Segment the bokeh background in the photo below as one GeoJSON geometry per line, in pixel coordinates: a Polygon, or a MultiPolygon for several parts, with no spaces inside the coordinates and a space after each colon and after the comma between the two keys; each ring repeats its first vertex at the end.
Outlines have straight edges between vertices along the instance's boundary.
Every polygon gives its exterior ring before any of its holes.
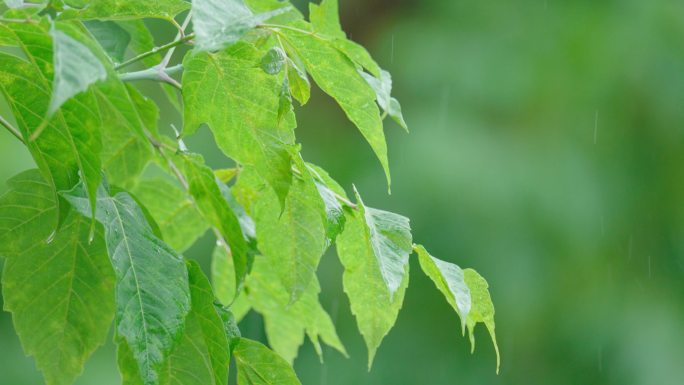
{"type": "MultiPolygon", "coordinates": [[[[392,122],[386,126],[393,177],[392,195],[388,196],[380,166],[358,132],[328,97],[316,91],[308,105],[298,110],[298,132],[305,158],[324,167],[348,189],[354,182],[370,205],[410,216],[415,239],[440,258],[476,269],[488,279],[496,310],[497,331],[502,357],[501,374],[495,374],[495,354],[483,328],[477,331],[478,345],[473,356],[466,338],[461,337],[458,318],[412,259],[410,285],[396,326],[382,344],[371,372],[366,372],[366,352],[341,286],[341,266],[333,252],[324,257],[319,273],[323,287],[322,302],[334,319],[351,359],[328,350],[322,366],[307,341],[295,365],[304,385],[371,384],[413,385],[418,384],[566,384],[675,385],[684,383],[684,3],[672,0],[570,1],[548,0],[491,1],[472,0],[341,0],[343,26],[354,39],[367,46],[381,65],[393,74],[395,90],[412,133],[408,135],[392,122]]],[[[30,385],[43,383],[31,359],[23,356],[8,313],[0,314],[0,384],[30,385]]],[[[119,384],[111,343],[96,352],[77,384],[119,384]]],[[[31,158],[14,138],[0,130],[0,180],[32,166],[31,158]]],[[[214,166],[226,166],[206,129],[188,143],[193,149],[206,152],[214,166]]],[[[261,317],[251,313],[240,326],[248,337],[264,339],[261,317]]],[[[207,265],[213,239],[207,235],[187,254],[207,265]]],[[[160,42],[169,40],[168,26],[154,25],[160,42]]],[[[176,113],[163,111],[163,124],[179,119],[176,113]]]]}

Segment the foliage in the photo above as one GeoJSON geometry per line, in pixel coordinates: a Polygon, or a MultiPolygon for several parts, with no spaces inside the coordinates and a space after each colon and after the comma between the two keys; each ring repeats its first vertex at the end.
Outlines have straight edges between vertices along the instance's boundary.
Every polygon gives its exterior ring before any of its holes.
{"type": "Polygon", "coordinates": [[[347,355],[330,318],[318,301],[320,286],[315,272],[323,253],[335,243],[344,268],[344,287],[369,351],[369,369],[381,341],[394,324],[408,285],[410,255],[416,250],[422,268],[461,317],[474,347],[472,329],[483,322],[494,340],[494,311],[485,280],[475,272],[431,257],[422,246],[413,245],[408,217],[366,206],[355,188],[355,204],[324,169],[304,162],[295,135],[296,122],[292,98],[303,105],[309,100],[311,83],[308,76],[337,102],[368,142],[391,181],[382,121],[387,115],[406,128],[398,101],[391,96],[391,76],[377,65],[365,49],[348,39],[340,27],[336,0],[311,5],[309,22],[292,5],[274,0],[214,0],[141,2],[128,0],[94,1],[64,0],[38,4],[10,3],[0,22],[0,64],[0,88],[11,109],[16,126],[3,117],[1,124],[29,149],[38,167],[9,179],[9,191],[0,198],[0,255],[6,259],[2,278],[4,301],[26,352],[34,357],[48,384],[71,384],[91,354],[106,338],[109,324],[114,320],[119,365],[124,384],[227,384],[230,354],[236,359],[238,384],[299,384],[291,365],[306,334],[321,355],[320,341],[347,355]],[[158,130],[159,108],[136,88],[140,79],[162,82],[173,106],[177,96],[171,87],[182,89],[183,131],[171,137],[158,130]],[[191,153],[182,141],[204,124],[210,128],[220,149],[238,165],[235,169],[212,170],[198,154],[191,153]],[[210,284],[198,265],[180,255],[209,228],[217,238],[210,284]],[[251,308],[263,315],[271,349],[240,336],[236,322],[251,308]],[[168,20],[180,30],[177,39],[155,48],[141,21],[147,17],[168,20]],[[192,46],[178,66],[168,66],[175,50],[180,45],[192,46]],[[148,177],[144,168],[154,163],[164,176],[148,177]],[[148,67],[125,72],[139,62],[148,67]]]}

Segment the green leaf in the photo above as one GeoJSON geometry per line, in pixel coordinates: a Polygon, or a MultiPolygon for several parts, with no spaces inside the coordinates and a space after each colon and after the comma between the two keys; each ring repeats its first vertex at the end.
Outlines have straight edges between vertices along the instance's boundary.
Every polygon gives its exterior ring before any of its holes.
{"type": "MultiPolygon", "coordinates": [[[[97,203],[98,207],[96,219],[104,225],[106,242],[116,273],[116,314],[117,334],[126,340],[138,364],[141,376],[146,385],[158,383],[161,366],[182,334],[185,318],[190,308],[190,298],[187,269],[181,256],[154,235],[143,214],[131,196],[124,192],[111,196],[102,186],[98,191],[97,203]]],[[[77,210],[84,215],[90,215],[89,201],[84,198],[83,186],[79,185],[64,195],[77,210]]]]}
{"type": "Polygon", "coordinates": [[[56,214],[56,200],[52,190],[52,186],[46,183],[40,176],[36,176],[36,171],[28,171],[11,178],[7,182],[8,190],[0,198],[0,256],[10,258],[15,257],[34,247],[37,243],[42,242],[54,231],[56,214]]]}
{"type": "Polygon", "coordinates": [[[255,167],[259,174],[275,191],[282,206],[291,182],[291,155],[294,139],[292,131],[294,127],[285,120],[285,125],[278,118],[282,79],[267,74],[258,67],[263,53],[247,43],[238,43],[230,48],[215,54],[201,53],[186,56],[184,61],[183,94],[185,105],[184,135],[189,135],[195,132],[202,123],[207,123],[214,134],[217,144],[225,154],[242,164],[255,167]]]}
{"type": "Polygon", "coordinates": [[[228,367],[230,358],[229,345],[223,321],[213,303],[214,297],[210,284],[197,263],[189,260],[188,265],[192,303],[192,307],[186,319],[185,331],[183,337],[166,361],[162,375],[162,384],[204,385],[226,385],[228,380],[228,367]]]}
{"type": "Polygon", "coordinates": [[[58,29],[54,24],[50,31],[53,41],[53,54],[54,76],[52,91],[52,96],[48,110],[48,116],[52,116],[58,108],[75,95],[85,91],[92,84],[106,79],[107,73],[103,64],[87,47],[66,33],[58,29]]]}
{"type": "Polygon", "coordinates": [[[257,257],[254,268],[247,281],[247,291],[250,303],[257,312],[261,313],[264,318],[266,332],[270,346],[290,364],[295,360],[299,347],[303,344],[305,333],[309,338],[322,361],[322,351],[319,340],[334,348],[346,356],[346,351],[337,334],[331,318],[318,301],[318,296],[321,290],[318,281],[315,276],[295,304],[290,304],[290,297],[287,290],[279,281],[280,272],[278,266],[266,258],[257,257]]]}
{"type": "Polygon", "coordinates": [[[232,257],[227,249],[224,245],[217,245],[212,254],[212,262],[211,266],[212,272],[212,282],[217,299],[223,304],[228,305],[235,319],[239,322],[249,311],[251,306],[244,291],[237,293],[236,287],[235,270],[232,257]]]}
{"type": "Polygon", "coordinates": [[[289,88],[292,96],[302,105],[306,104],[310,96],[310,83],[305,71],[300,68],[295,62],[296,61],[288,60],[287,73],[289,88]]]}
{"type": "Polygon", "coordinates": [[[36,365],[44,374],[47,385],[71,384],[82,371],[84,364],[97,347],[104,343],[114,314],[114,276],[100,228],[95,232],[93,240],[89,242],[90,222],[73,212],[49,244],[34,235],[44,234],[50,221],[39,215],[44,210],[55,211],[55,201],[49,185],[44,181],[37,170],[29,170],[10,179],[10,191],[0,198],[0,211],[3,217],[11,212],[13,218],[21,224],[22,231],[0,225],[0,239],[12,238],[15,245],[31,245],[11,254],[5,263],[2,280],[4,308],[12,313],[14,325],[26,353],[35,357],[36,365]]]}
{"type": "Polygon", "coordinates": [[[340,202],[338,197],[342,197],[346,199],[346,195],[343,189],[337,182],[332,179],[326,171],[319,167],[308,163],[307,167],[314,177],[315,184],[324,203],[326,216],[326,230],[327,246],[330,246],[335,240],[337,236],[344,229],[345,217],[344,210],[340,202]]]}
{"type": "Polygon", "coordinates": [[[226,47],[239,41],[247,32],[268,19],[288,11],[290,7],[279,8],[271,11],[255,15],[241,0],[194,0],[192,4],[192,18],[194,31],[196,35],[196,50],[201,51],[215,51],[226,47]]]}
{"type": "Polygon", "coordinates": [[[399,103],[395,98],[391,97],[392,81],[390,73],[384,70],[382,70],[379,78],[361,71],[360,73],[376,93],[376,99],[379,105],[385,113],[390,115],[401,127],[408,131],[408,130],[401,111],[401,107],[399,103]]]}
{"type": "Polygon", "coordinates": [[[59,15],[59,19],[64,20],[76,19],[81,20],[97,19],[102,20],[125,20],[147,18],[159,18],[171,20],[179,13],[190,8],[190,4],[182,0],[160,0],[150,1],[128,0],[98,0],[89,2],[86,6],[81,9],[72,9],[66,10],[59,15]]]}
{"type": "Polygon", "coordinates": [[[96,96],[103,125],[102,131],[104,146],[102,153],[102,165],[110,183],[125,187],[133,186],[147,164],[153,156],[153,150],[145,132],[156,132],[156,120],[158,116],[158,111],[155,104],[141,95],[138,91],[129,86],[124,86],[119,80],[113,80],[95,87],[94,92],[96,96]]]}
{"type": "Polygon", "coordinates": [[[396,214],[365,207],[358,196],[358,211],[348,214],[344,231],[337,238],[337,251],[345,270],[343,276],[344,289],[349,298],[352,312],[356,316],[357,324],[369,351],[368,366],[371,367],[376,351],[384,337],[394,324],[403,302],[404,295],[409,279],[408,254],[411,250],[411,238],[408,226],[408,219],[396,214]]]}
{"type": "Polygon", "coordinates": [[[300,382],[291,366],[278,355],[260,343],[252,340],[241,338],[234,351],[234,355],[238,372],[238,385],[300,385],[300,382]]]}
{"type": "Polygon", "coordinates": [[[277,197],[273,193],[267,192],[260,197],[255,206],[254,211],[259,248],[269,263],[276,267],[277,275],[289,295],[291,304],[296,302],[314,278],[319,261],[326,247],[325,241],[326,237],[323,219],[325,218],[325,207],[312,178],[305,166],[300,162],[299,173],[293,180],[291,188],[285,202],[284,210],[281,214],[277,197]]]}
{"type": "Polygon", "coordinates": [[[261,61],[261,67],[267,74],[271,75],[275,75],[279,73],[282,69],[285,64],[286,60],[286,55],[283,50],[279,47],[272,47],[263,57],[261,61]]]}
{"type": "Polygon", "coordinates": [[[419,258],[419,262],[422,269],[429,278],[434,282],[436,286],[445,297],[447,301],[457,313],[461,319],[462,329],[465,333],[466,320],[469,314],[471,307],[471,297],[469,288],[465,281],[463,270],[457,265],[437,259],[430,255],[422,245],[416,245],[414,248],[419,258]]]}
{"type": "Polygon", "coordinates": [[[100,45],[114,62],[119,63],[123,61],[126,50],[131,40],[130,34],[124,29],[116,23],[111,21],[106,21],[90,20],[84,22],[84,24],[90,33],[93,35],[100,45]]]}
{"type": "MultiPolygon", "coordinates": [[[[9,23],[0,25],[0,32],[19,46],[28,60],[23,60],[13,55],[0,52],[0,88],[5,96],[30,151],[42,174],[53,187],[55,192],[72,188],[79,181],[79,172],[84,176],[91,201],[95,200],[95,191],[101,178],[100,154],[102,147],[101,134],[99,129],[102,125],[97,109],[96,101],[91,91],[80,93],[64,103],[49,120],[45,120],[51,100],[52,90],[52,78],[58,76],[52,72],[53,64],[53,43],[46,24],[30,24],[9,23]],[[31,141],[27,138],[40,133],[41,126],[45,128],[36,140],[31,141]]],[[[60,200],[57,201],[60,223],[64,220],[68,210],[68,205],[60,200]]],[[[67,26],[60,26],[69,30],[69,38],[64,39],[84,41],[86,38],[67,26]]],[[[58,31],[57,36],[67,35],[63,32],[58,31]]],[[[56,43],[57,47],[62,46],[62,50],[66,48],[60,43],[56,43]]]]}
{"type": "Polygon", "coordinates": [[[412,240],[410,229],[409,219],[397,214],[364,206],[360,196],[355,189],[360,214],[364,216],[366,231],[365,243],[371,250],[378,263],[381,275],[386,285],[391,298],[401,284],[412,249],[412,240]]]}
{"type": "Polygon", "coordinates": [[[470,290],[472,301],[471,309],[466,320],[466,324],[468,329],[471,345],[471,350],[474,351],[475,347],[474,328],[479,323],[484,323],[490,335],[496,352],[497,360],[497,372],[498,374],[500,363],[500,356],[497,342],[496,341],[494,316],[495,310],[488,289],[488,282],[473,269],[463,269],[465,281],[470,290]]]}
{"type": "Polygon", "coordinates": [[[231,354],[239,342],[241,335],[240,331],[238,327],[236,319],[230,309],[218,304],[214,304],[216,309],[223,322],[224,330],[229,342],[230,352],[231,354]]]}
{"type": "Polygon", "coordinates": [[[324,0],[319,4],[309,3],[309,15],[310,21],[315,31],[321,34],[329,36],[329,37],[346,39],[346,35],[342,30],[339,18],[338,7],[338,0],[324,0]]]}
{"type": "Polygon", "coordinates": [[[189,185],[189,192],[195,202],[200,213],[213,227],[217,228],[220,234],[230,247],[235,264],[236,286],[238,292],[251,267],[254,256],[247,243],[247,236],[243,232],[238,217],[222,193],[220,186],[212,170],[205,165],[201,156],[195,156],[187,155],[184,162],[185,172],[189,185]]]}
{"type": "Polygon", "coordinates": [[[354,123],[371,146],[379,160],[385,172],[389,186],[391,181],[390,177],[386,143],[380,113],[375,101],[375,93],[357,71],[355,64],[333,46],[330,41],[313,34],[283,28],[279,33],[287,42],[286,49],[301,59],[308,72],[323,91],[335,99],[350,120],[354,123]]]}
{"type": "MultiPolygon", "coordinates": [[[[229,345],[221,309],[216,307],[213,302],[214,296],[209,283],[197,263],[193,261],[187,261],[192,305],[185,322],[185,329],[181,339],[164,363],[159,384],[164,385],[182,384],[187,385],[226,385],[228,378],[228,366],[230,358],[229,345]]],[[[125,341],[119,341],[119,365],[124,385],[142,384],[133,355],[125,341]]]]}
{"type": "Polygon", "coordinates": [[[132,191],[135,195],[149,211],[159,226],[165,242],[177,251],[182,252],[186,250],[201,236],[207,231],[208,225],[196,209],[192,200],[187,193],[178,186],[164,178],[159,177],[141,180],[132,191]]]}

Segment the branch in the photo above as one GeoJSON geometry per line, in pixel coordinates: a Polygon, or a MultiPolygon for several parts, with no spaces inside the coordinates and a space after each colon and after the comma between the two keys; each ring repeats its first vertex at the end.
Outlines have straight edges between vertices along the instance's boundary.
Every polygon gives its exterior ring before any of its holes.
{"type": "Polygon", "coordinates": [[[23,143],[25,143],[23,138],[22,135],[18,129],[11,125],[4,117],[0,116],[0,125],[1,125],[6,128],[9,132],[23,143]]]}
{"type": "Polygon", "coordinates": [[[119,79],[125,82],[129,81],[148,80],[166,82],[180,89],[180,84],[174,79],[169,76],[179,72],[183,69],[182,63],[178,65],[166,68],[160,69],[156,66],[144,70],[124,73],[119,75],[119,79]]]}
{"type": "Polygon", "coordinates": [[[144,53],[138,55],[119,64],[115,66],[115,70],[118,70],[124,67],[141,60],[154,55],[161,52],[171,49],[187,42],[191,40],[195,37],[194,32],[183,37],[161,46],[155,47],[151,50],[144,53]]]}

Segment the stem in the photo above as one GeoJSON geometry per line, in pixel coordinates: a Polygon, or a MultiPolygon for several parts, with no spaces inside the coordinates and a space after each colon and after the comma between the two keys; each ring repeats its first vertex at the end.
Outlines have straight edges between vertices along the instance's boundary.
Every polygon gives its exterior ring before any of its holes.
{"type": "Polygon", "coordinates": [[[7,23],[14,23],[31,24],[35,24],[38,23],[34,20],[28,18],[26,19],[5,18],[4,18],[0,17],[0,22],[7,23]]]}
{"type": "Polygon", "coordinates": [[[144,53],[138,55],[119,64],[115,66],[115,70],[118,70],[124,67],[141,60],[156,54],[173,48],[193,39],[195,35],[192,33],[181,38],[161,46],[153,48],[153,49],[144,53]]]}
{"type": "Polygon", "coordinates": [[[0,125],[1,125],[6,128],[9,132],[23,143],[25,143],[23,138],[19,130],[10,124],[4,117],[0,116],[0,125]]]}
{"type": "Polygon", "coordinates": [[[182,71],[183,67],[182,64],[178,64],[178,65],[162,69],[157,68],[157,66],[138,71],[123,73],[119,75],[119,79],[123,81],[128,81],[149,80],[165,82],[177,87],[180,88],[178,82],[169,76],[182,71]]]}

